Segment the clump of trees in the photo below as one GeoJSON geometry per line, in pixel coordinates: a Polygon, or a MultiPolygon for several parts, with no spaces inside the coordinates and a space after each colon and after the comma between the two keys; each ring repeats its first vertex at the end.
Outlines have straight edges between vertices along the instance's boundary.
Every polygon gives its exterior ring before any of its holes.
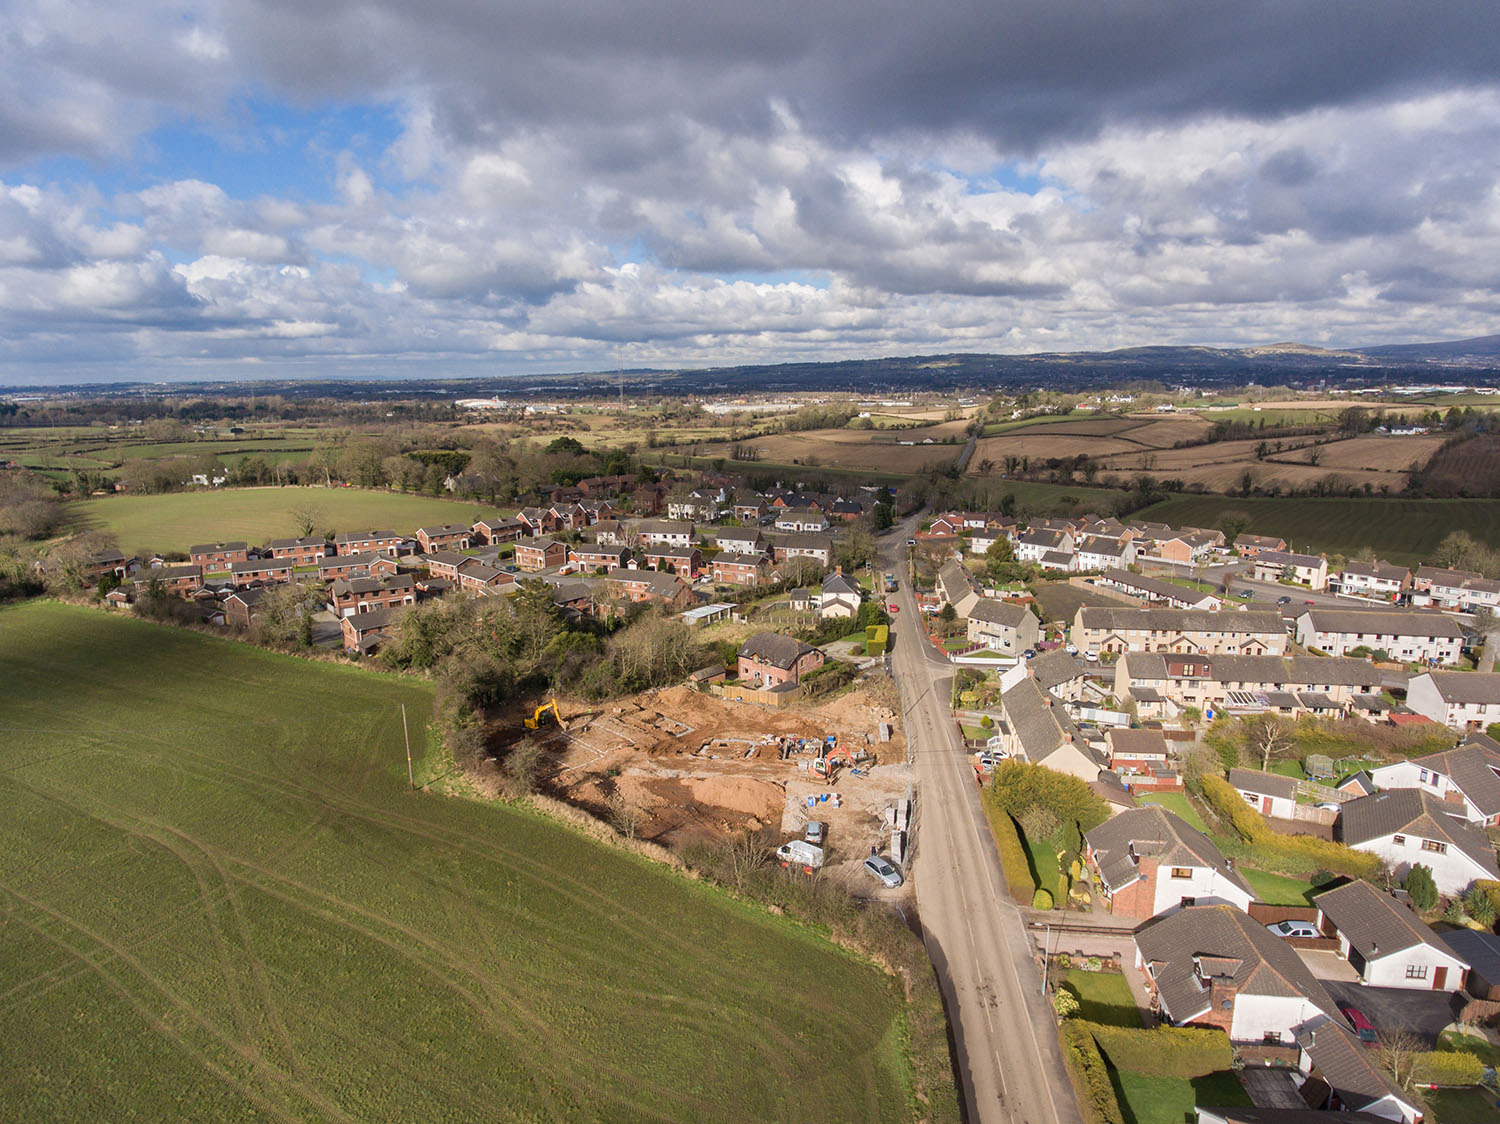
{"type": "Polygon", "coordinates": [[[28,472],[8,471],[0,475],[0,536],[13,536],[20,539],[35,540],[44,539],[57,532],[63,526],[64,516],[63,505],[55,490],[40,478],[28,472]]]}

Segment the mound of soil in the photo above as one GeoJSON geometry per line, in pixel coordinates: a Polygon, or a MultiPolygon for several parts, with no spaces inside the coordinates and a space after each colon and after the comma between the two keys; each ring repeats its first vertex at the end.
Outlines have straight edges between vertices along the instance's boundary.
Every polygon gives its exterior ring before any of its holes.
{"type": "Polygon", "coordinates": [[[752,816],[764,821],[769,820],[779,822],[785,801],[785,790],[783,785],[773,782],[749,777],[722,775],[689,782],[689,789],[692,798],[699,803],[752,816]]]}

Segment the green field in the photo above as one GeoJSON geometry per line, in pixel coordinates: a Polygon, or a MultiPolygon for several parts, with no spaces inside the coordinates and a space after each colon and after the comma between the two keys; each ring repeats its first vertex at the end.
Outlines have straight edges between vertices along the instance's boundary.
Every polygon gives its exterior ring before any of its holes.
{"type": "Polygon", "coordinates": [[[1075,968],[1064,971],[1063,985],[1080,1003],[1079,1018],[1100,1024],[1140,1029],[1143,1025],[1139,1009],[1124,976],[1117,972],[1090,972],[1075,968]]]}
{"type": "Polygon", "coordinates": [[[61,1121],[902,1120],[910,1113],[901,994],[889,977],[805,929],[531,814],[466,798],[407,792],[399,703],[407,704],[421,779],[436,767],[424,732],[433,694],[422,683],[278,656],[235,643],[51,602],[0,609],[0,674],[6,687],[0,759],[0,902],[5,954],[0,959],[0,1119],[61,1121]]]}
{"type": "Polygon", "coordinates": [[[1248,1107],[1253,1104],[1234,1071],[1217,1072],[1193,1079],[1151,1076],[1124,1070],[1111,1071],[1125,1118],[1130,1124],[1183,1124],[1194,1119],[1194,1107],[1199,1104],[1228,1107],[1248,1107]]]}
{"type": "Polygon", "coordinates": [[[1169,499],[1135,513],[1132,518],[1165,522],[1175,526],[1213,527],[1226,511],[1240,511],[1250,518],[1249,532],[1285,537],[1294,549],[1334,552],[1349,555],[1369,547],[1384,559],[1410,565],[1428,559],[1444,536],[1459,529],[1492,546],[1500,546],[1500,500],[1348,499],[1326,498],[1239,498],[1223,496],[1196,496],[1169,499]]]}
{"type": "Polygon", "coordinates": [[[196,543],[243,540],[258,544],[299,533],[292,511],[307,505],[323,514],[319,531],[386,529],[413,534],[419,525],[443,523],[472,524],[477,518],[497,516],[495,509],[476,504],[429,497],[347,488],[248,488],[91,499],[70,505],[76,527],[114,533],[122,550],[184,550],[196,543]]]}

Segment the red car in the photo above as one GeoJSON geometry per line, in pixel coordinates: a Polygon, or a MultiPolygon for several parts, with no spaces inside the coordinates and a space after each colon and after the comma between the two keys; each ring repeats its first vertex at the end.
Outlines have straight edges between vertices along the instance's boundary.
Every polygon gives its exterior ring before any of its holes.
{"type": "Polygon", "coordinates": [[[899,606],[891,602],[887,607],[890,614],[894,615],[899,612],[899,606]]]}
{"type": "Polygon", "coordinates": [[[1375,1029],[1363,1012],[1356,1008],[1350,1007],[1339,1008],[1350,1024],[1356,1036],[1360,1041],[1368,1046],[1373,1046],[1379,1041],[1375,1029]]]}

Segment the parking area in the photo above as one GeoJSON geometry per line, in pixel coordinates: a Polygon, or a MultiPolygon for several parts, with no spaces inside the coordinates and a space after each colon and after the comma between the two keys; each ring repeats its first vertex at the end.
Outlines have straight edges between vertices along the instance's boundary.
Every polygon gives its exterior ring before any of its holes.
{"type": "Polygon", "coordinates": [[[1325,986],[1339,1005],[1353,1007],[1363,1012],[1377,1031],[1383,1034],[1409,1033],[1428,1045],[1434,1044],[1440,1032],[1453,1022],[1464,1001],[1457,993],[1425,991],[1396,988],[1374,988],[1339,980],[1324,980],[1325,986]]]}
{"type": "Polygon", "coordinates": [[[1298,949],[1298,955],[1317,978],[1326,982],[1333,981],[1342,981],[1357,983],[1359,977],[1356,969],[1346,960],[1340,958],[1336,952],[1313,949],[1298,949]]]}

